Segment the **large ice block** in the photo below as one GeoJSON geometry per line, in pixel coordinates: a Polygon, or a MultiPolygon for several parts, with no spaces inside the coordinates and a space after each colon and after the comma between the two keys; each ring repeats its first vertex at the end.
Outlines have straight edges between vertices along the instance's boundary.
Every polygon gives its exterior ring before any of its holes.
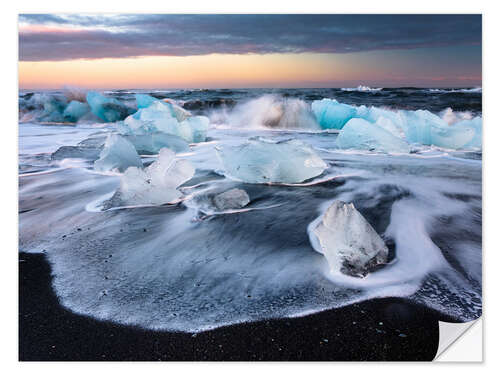
{"type": "Polygon", "coordinates": [[[176,161],[175,155],[171,150],[164,148],[160,152],[157,160],[148,167],[143,170],[136,167],[131,167],[126,170],[121,179],[120,187],[116,195],[124,203],[131,205],[141,205],[148,204],[159,205],[173,202],[182,196],[181,192],[176,188],[193,177],[195,170],[189,161],[181,159],[176,161]]]}
{"type": "Polygon", "coordinates": [[[187,116],[180,110],[170,103],[159,101],[155,101],[147,107],[140,109],[135,113],[125,119],[123,123],[119,127],[121,133],[126,134],[135,135],[148,134],[156,132],[160,132],[178,136],[190,143],[204,141],[208,130],[209,121],[207,117],[203,116],[187,116]]]}
{"type": "Polygon", "coordinates": [[[136,103],[138,108],[140,109],[142,108],[146,108],[156,101],[160,100],[158,99],[146,94],[135,94],[136,103]]]}
{"type": "Polygon", "coordinates": [[[249,139],[246,143],[238,146],[226,146],[218,149],[217,154],[225,170],[226,175],[235,179],[251,183],[298,183],[312,178],[322,174],[328,166],[316,153],[311,147],[300,141],[295,139],[278,142],[258,137],[249,139]]]}
{"type": "Polygon", "coordinates": [[[465,120],[454,124],[449,124],[438,116],[426,110],[418,110],[416,111],[401,111],[402,123],[406,138],[409,142],[418,143],[425,145],[434,145],[440,147],[452,149],[461,149],[477,140],[476,134],[480,128],[478,124],[483,121],[477,120],[473,122],[465,120]]]}
{"type": "Polygon", "coordinates": [[[93,114],[100,118],[102,120],[106,122],[114,122],[122,120],[135,110],[127,106],[118,100],[114,98],[107,97],[97,92],[93,91],[88,91],[86,98],[89,105],[93,114]]]}
{"type": "Polygon", "coordinates": [[[341,273],[357,277],[363,277],[380,265],[387,263],[389,252],[383,240],[361,214],[356,209],[352,203],[347,203],[337,200],[332,203],[323,216],[314,221],[308,229],[311,244],[315,250],[324,255],[332,273],[341,273]]]}
{"type": "Polygon", "coordinates": [[[131,166],[142,167],[143,165],[141,160],[133,144],[120,135],[112,134],[108,136],[100,155],[99,159],[94,162],[94,169],[102,172],[119,170],[118,171],[122,172],[131,166]]]}
{"type": "Polygon", "coordinates": [[[405,141],[400,138],[395,136],[384,128],[376,124],[371,123],[363,119],[355,118],[350,120],[343,128],[339,134],[336,141],[337,145],[343,149],[349,149],[368,150],[386,152],[399,152],[406,153],[410,151],[410,147],[405,141]]]}
{"type": "Polygon", "coordinates": [[[157,132],[153,133],[140,135],[123,135],[123,137],[132,143],[139,154],[157,154],[163,148],[167,148],[175,152],[183,152],[189,150],[189,145],[183,138],[170,134],[157,132]]]}
{"type": "Polygon", "coordinates": [[[318,122],[323,129],[342,129],[345,124],[352,118],[356,116],[356,107],[341,103],[333,99],[323,99],[319,100],[313,101],[311,105],[312,110],[318,122]]]}
{"type": "Polygon", "coordinates": [[[67,121],[72,122],[76,122],[90,111],[90,108],[88,104],[73,100],[68,105],[64,110],[63,115],[64,119],[67,121]]]}

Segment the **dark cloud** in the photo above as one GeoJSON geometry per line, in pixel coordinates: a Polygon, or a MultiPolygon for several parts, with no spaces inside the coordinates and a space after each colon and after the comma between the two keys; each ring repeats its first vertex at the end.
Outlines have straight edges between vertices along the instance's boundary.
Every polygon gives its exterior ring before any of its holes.
{"type": "Polygon", "coordinates": [[[31,14],[18,16],[22,24],[66,27],[42,31],[32,28],[21,29],[19,36],[19,58],[23,61],[63,60],[85,58],[152,56],[185,56],[218,53],[240,54],[249,53],[265,54],[269,53],[302,52],[344,53],[363,51],[461,45],[481,45],[481,15],[475,15],[112,15],[67,15],[31,14]],[[72,31],[65,31],[68,26],[73,26],[72,31]]]}

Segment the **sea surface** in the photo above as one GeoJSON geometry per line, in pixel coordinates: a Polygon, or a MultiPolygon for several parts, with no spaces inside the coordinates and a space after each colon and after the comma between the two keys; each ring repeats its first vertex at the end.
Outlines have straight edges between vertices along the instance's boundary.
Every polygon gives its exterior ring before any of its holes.
{"type": "MultiPolygon", "coordinates": [[[[292,128],[267,128],[258,123],[262,98],[297,99],[310,106],[311,101],[331,98],[345,104],[372,106],[392,110],[427,110],[442,117],[470,118],[482,115],[482,89],[370,88],[361,86],[357,88],[330,89],[116,90],[102,92],[134,107],[134,93],[145,93],[160,99],[170,98],[194,114],[208,116],[210,122],[207,141],[190,145],[190,150],[176,156],[190,161],[196,169],[195,176],[180,187],[186,199],[173,205],[129,207],[101,210],[99,205],[114,193],[120,184],[120,173],[98,173],[92,169],[95,156],[79,153],[53,154],[62,146],[73,146],[91,137],[103,137],[117,130],[117,124],[85,120],[75,124],[38,122],[30,108],[20,107],[19,139],[19,251],[45,253],[51,263],[54,289],[62,305],[77,313],[119,323],[161,330],[197,332],[235,323],[283,317],[301,316],[378,297],[403,297],[461,321],[477,319],[482,312],[482,151],[441,149],[433,146],[414,147],[410,153],[402,154],[338,148],[335,143],[338,131],[311,130],[298,124],[292,128]],[[391,263],[363,278],[331,275],[325,258],[311,248],[307,228],[334,200],[352,202],[385,241],[391,251],[391,263]],[[310,145],[329,166],[321,177],[301,184],[250,184],[225,177],[215,149],[227,145],[237,145],[256,135],[276,140],[298,139],[310,145]],[[226,190],[235,187],[245,190],[252,201],[244,210],[224,214],[203,214],[195,202],[214,189],[226,190]]],[[[32,97],[34,91],[19,92],[20,99],[32,97]]],[[[156,155],[142,155],[145,163],[155,160],[156,155]]],[[[69,95],[67,91],[45,93],[49,95],[69,95]]]]}

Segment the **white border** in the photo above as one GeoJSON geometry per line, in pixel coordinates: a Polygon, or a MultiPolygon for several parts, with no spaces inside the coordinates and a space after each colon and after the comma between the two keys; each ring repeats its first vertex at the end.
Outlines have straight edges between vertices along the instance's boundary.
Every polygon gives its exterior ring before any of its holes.
{"type": "Polygon", "coordinates": [[[499,161],[500,125],[497,121],[499,104],[497,92],[500,88],[498,69],[500,65],[498,42],[500,26],[496,2],[478,1],[437,1],[422,0],[409,2],[395,1],[312,1],[273,1],[255,0],[246,2],[207,0],[139,2],[86,0],[85,2],[71,2],[67,0],[24,0],[20,2],[3,1],[1,16],[2,58],[1,105],[5,112],[0,123],[2,129],[1,148],[4,159],[2,165],[1,202],[2,214],[0,226],[4,240],[1,274],[3,292],[1,360],[3,373],[18,372],[24,373],[81,374],[96,370],[119,371],[125,374],[134,373],[146,366],[149,375],[151,371],[193,373],[198,372],[220,374],[240,374],[283,371],[292,374],[303,374],[306,366],[312,366],[314,371],[348,372],[355,371],[386,374],[390,372],[410,374],[424,371],[439,372],[450,370],[457,374],[469,374],[487,366],[447,364],[380,364],[296,363],[227,363],[223,364],[205,363],[165,363],[161,365],[153,363],[17,363],[17,235],[17,164],[17,14],[25,12],[35,13],[66,12],[191,13],[351,13],[483,13],[483,93],[484,97],[483,110],[485,128],[484,135],[484,221],[483,252],[484,275],[485,345],[485,360],[489,368],[498,356],[495,340],[495,333],[500,332],[497,293],[500,264],[497,233],[500,220],[497,213],[500,206],[499,161]]]}

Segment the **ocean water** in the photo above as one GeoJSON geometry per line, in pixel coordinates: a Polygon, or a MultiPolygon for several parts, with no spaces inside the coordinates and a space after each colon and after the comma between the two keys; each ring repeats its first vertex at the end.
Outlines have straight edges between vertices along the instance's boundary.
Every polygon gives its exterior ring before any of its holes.
{"type": "MultiPolygon", "coordinates": [[[[300,108],[309,108],[312,101],[330,98],[355,106],[365,105],[392,110],[426,110],[448,119],[482,116],[482,93],[480,89],[360,88],[328,89],[122,90],[103,92],[130,106],[135,106],[134,94],[139,92],[174,100],[192,113],[209,117],[210,125],[207,141],[190,145],[190,149],[176,157],[189,160],[196,169],[195,176],[180,187],[186,199],[173,205],[102,208],[102,202],[109,198],[119,186],[120,174],[94,172],[95,149],[86,154],[70,148],[63,154],[53,154],[62,146],[74,146],[87,139],[103,137],[117,130],[117,124],[88,119],[73,124],[36,121],[40,109],[24,105],[34,92],[20,91],[19,154],[19,251],[46,253],[52,267],[54,289],[62,304],[73,311],[100,319],[154,329],[196,332],[240,322],[304,315],[378,297],[399,296],[439,311],[461,321],[476,319],[482,313],[482,151],[442,149],[432,146],[413,146],[410,153],[385,153],[355,149],[343,150],[336,146],[337,131],[319,131],[301,116],[288,118],[283,127],[265,126],[266,100],[296,100],[300,108]],[[326,259],[311,248],[307,228],[335,199],[353,203],[386,242],[391,252],[391,263],[363,279],[330,274],[326,259]],[[298,139],[310,145],[329,166],[320,177],[301,184],[250,184],[226,178],[215,148],[240,144],[255,135],[277,140],[298,139]],[[199,202],[212,191],[235,188],[246,190],[252,202],[244,209],[224,214],[207,214],[200,211],[199,202]]],[[[47,92],[48,95],[79,95],[74,92],[47,92]]],[[[143,162],[155,161],[155,155],[143,155],[143,162]]]]}

